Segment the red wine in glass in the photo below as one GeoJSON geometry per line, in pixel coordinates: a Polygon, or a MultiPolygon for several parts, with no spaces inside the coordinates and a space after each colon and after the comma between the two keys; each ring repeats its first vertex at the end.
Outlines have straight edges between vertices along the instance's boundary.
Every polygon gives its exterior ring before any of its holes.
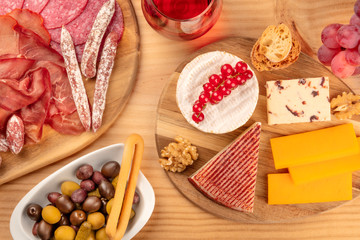
{"type": "Polygon", "coordinates": [[[191,40],[201,36],[207,32],[216,22],[220,14],[222,6],[222,0],[142,0],[142,8],[145,18],[150,25],[151,26],[160,33],[172,39],[191,40]]]}

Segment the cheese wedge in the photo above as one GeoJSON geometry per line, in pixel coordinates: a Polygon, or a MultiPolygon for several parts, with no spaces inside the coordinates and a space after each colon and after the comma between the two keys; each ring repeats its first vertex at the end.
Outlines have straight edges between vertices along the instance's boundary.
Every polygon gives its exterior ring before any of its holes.
{"type": "Polygon", "coordinates": [[[292,204],[313,203],[324,202],[339,201],[352,200],[352,174],[348,173],[328,178],[305,184],[295,185],[288,173],[282,173],[280,174],[268,174],[268,204],[292,204]]]}
{"type": "Polygon", "coordinates": [[[359,152],[359,148],[354,129],[352,124],[345,124],[324,129],[271,139],[270,141],[275,165],[275,168],[278,169],[301,165],[339,158],[340,158],[356,154],[359,152]]]}
{"type": "MultiPolygon", "coordinates": [[[[345,173],[350,173],[357,170],[360,170],[360,153],[353,155],[347,157],[335,159],[327,161],[310,164],[289,167],[289,172],[295,184],[302,184],[314,181],[320,179],[338,175],[345,173]]],[[[360,138],[357,138],[359,146],[360,148],[360,138]]]]}

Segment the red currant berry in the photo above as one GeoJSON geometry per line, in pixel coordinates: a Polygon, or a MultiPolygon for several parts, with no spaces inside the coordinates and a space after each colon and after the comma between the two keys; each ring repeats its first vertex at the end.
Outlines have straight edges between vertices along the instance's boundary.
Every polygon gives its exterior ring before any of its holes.
{"type": "Polygon", "coordinates": [[[220,91],[216,91],[212,94],[211,98],[212,102],[210,103],[215,104],[216,104],[222,100],[223,98],[223,96],[221,92],[220,91]]]}
{"type": "Polygon", "coordinates": [[[236,64],[235,68],[238,73],[243,73],[247,70],[247,66],[248,67],[246,63],[242,61],[240,61],[236,64]]]}
{"type": "Polygon", "coordinates": [[[216,74],[212,74],[209,78],[209,82],[216,87],[220,84],[221,81],[219,76],[216,74]]]}
{"type": "Polygon", "coordinates": [[[209,83],[205,83],[203,86],[203,88],[205,92],[209,92],[215,89],[215,86],[213,84],[209,83]]]}
{"type": "Polygon", "coordinates": [[[202,92],[199,97],[199,102],[203,104],[207,103],[209,100],[209,93],[205,92],[202,92]]]}
{"type": "Polygon", "coordinates": [[[237,85],[236,81],[235,81],[231,79],[227,79],[225,82],[224,86],[228,89],[233,89],[237,87],[237,85]]]}
{"type": "Polygon", "coordinates": [[[253,77],[253,73],[249,70],[246,70],[244,73],[244,75],[248,81],[250,79],[253,77]]]}
{"type": "Polygon", "coordinates": [[[195,113],[192,115],[192,119],[197,123],[198,123],[204,120],[204,115],[201,111],[200,113],[195,113]]]}
{"type": "Polygon", "coordinates": [[[224,64],[223,66],[222,64],[221,71],[222,75],[225,76],[229,76],[233,75],[234,71],[233,67],[229,64],[224,64]]]}
{"type": "Polygon", "coordinates": [[[199,102],[197,105],[196,102],[193,106],[193,112],[198,113],[202,111],[201,103],[199,102]]]}
{"type": "Polygon", "coordinates": [[[220,93],[221,92],[224,97],[225,97],[231,94],[231,90],[226,88],[227,87],[223,86],[219,88],[220,93]]]}
{"type": "Polygon", "coordinates": [[[245,75],[242,74],[238,75],[235,79],[235,80],[237,84],[237,85],[241,85],[245,84],[246,80],[247,80],[245,75]]]}
{"type": "Polygon", "coordinates": [[[217,75],[219,76],[220,82],[220,83],[224,80],[224,76],[221,74],[217,75]]]}

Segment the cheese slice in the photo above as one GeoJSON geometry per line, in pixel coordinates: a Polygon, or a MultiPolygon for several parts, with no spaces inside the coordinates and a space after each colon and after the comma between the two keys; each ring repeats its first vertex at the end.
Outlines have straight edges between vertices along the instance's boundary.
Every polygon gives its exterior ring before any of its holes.
{"type": "Polygon", "coordinates": [[[301,165],[339,158],[357,154],[359,151],[359,147],[354,130],[353,125],[350,123],[319,130],[281,137],[271,139],[270,141],[275,165],[276,169],[286,168],[294,166],[301,165]]]}
{"type": "MultiPolygon", "coordinates": [[[[289,167],[289,172],[295,184],[302,184],[314,181],[320,179],[333,176],[338,175],[345,173],[350,173],[357,170],[360,170],[360,153],[346,157],[331,160],[327,161],[310,164],[289,167]]],[[[360,138],[357,138],[359,147],[360,147],[360,138]]]]}
{"type": "Polygon", "coordinates": [[[244,85],[239,86],[233,90],[229,96],[223,98],[218,104],[212,105],[209,102],[203,111],[204,116],[204,120],[199,123],[194,122],[192,118],[193,112],[193,105],[198,99],[205,83],[209,82],[209,77],[213,74],[220,74],[221,66],[227,63],[234,67],[238,61],[243,61],[238,57],[226,52],[218,51],[214,51],[200,55],[195,58],[185,66],[180,75],[177,83],[176,94],[177,103],[182,114],[189,123],[196,128],[204,132],[221,134],[233,131],[243,125],[249,120],[253,113],[257,103],[259,91],[258,82],[255,74],[248,65],[248,69],[253,72],[253,77],[247,81],[244,85]]]}
{"type": "Polygon", "coordinates": [[[280,174],[268,174],[268,204],[292,204],[313,203],[324,202],[339,201],[352,200],[352,174],[348,173],[328,178],[305,184],[295,185],[291,178],[289,173],[282,173],[280,174]]]}
{"type": "Polygon", "coordinates": [[[289,80],[267,81],[266,85],[267,95],[267,109],[268,123],[269,125],[276,124],[281,124],[305,122],[324,121],[330,121],[331,117],[329,97],[329,81],[328,77],[320,77],[316,78],[306,78],[289,80]]]}

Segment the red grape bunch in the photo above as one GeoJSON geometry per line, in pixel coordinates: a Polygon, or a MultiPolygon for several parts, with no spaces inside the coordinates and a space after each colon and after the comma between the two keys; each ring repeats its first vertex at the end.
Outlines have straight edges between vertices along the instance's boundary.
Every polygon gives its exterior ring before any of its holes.
{"type": "Polygon", "coordinates": [[[201,92],[198,100],[194,103],[193,108],[193,112],[192,119],[197,123],[198,123],[204,120],[204,115],[202,111],[204,110],[208,102],[213,105],[218,103],[225,97],[231,94],[231,91],[238,87],[237,86],[245,84],[247,80],[252,79],[253,75],[252,71],[248,70],[248,65],[242,61],[236,62],[235,69],[229,64],[225,64],[221,66],[221,74],[213,74],[209,77],[209,81],[203,85],[204,91],[201,92]]]}
{"type": "Polygon", "coordinates": [[[359,43],[360,37],[360,0],[357,0],[354,6],[354,14],[351,18],[349,24],[339,24],[337,23],[326,26],[321,33],[321,38],[323,45],[319,48],[317,53],[319,61],[325,65],[331,66],[332,71],[337,77],[344,78],[360,73],[360,47],[359,43]]]}

